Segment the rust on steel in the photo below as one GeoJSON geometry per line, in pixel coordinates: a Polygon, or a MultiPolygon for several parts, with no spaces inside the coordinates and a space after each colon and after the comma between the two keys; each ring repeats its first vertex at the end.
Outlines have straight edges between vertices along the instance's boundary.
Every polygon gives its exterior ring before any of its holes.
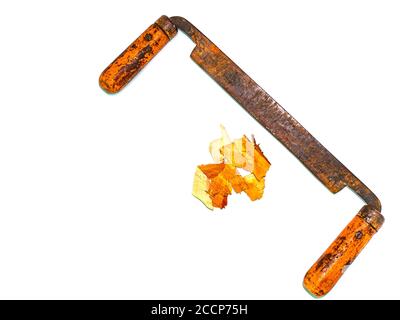
{"type": "Polygon", "coordinates": [[[374,234],[382,226],[384,219],[381,213],[381,204],[376,195],[335,157],[292,116],[262,88],[241,69],[211,41],[186,19],[178,16],[169,18],[163,16],[148,29],[109,66],[105,70],[100,77],[100,87],[111,93],[118,92],[133,78],[176,33],[177,28],[183,31],[196,45],[190,57],[255,119],[299,159],[301,163],[319,179],[331,192],[336,193],[347,186],[364,200],[366,204],[306,274],[304,281],[304,287],[315,296],[322,296],[329,292],[343,273],[374,234]],[[154,40],[149,40],[147,34],[151,34],[154,40]]]}

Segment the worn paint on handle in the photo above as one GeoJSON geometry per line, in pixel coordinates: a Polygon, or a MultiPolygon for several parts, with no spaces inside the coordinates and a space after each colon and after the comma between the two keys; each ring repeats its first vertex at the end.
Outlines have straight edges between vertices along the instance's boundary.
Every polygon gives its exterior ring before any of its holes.
{"type": "Polygon", "coordinates": [[[168,43],[170,39],[174,37],[177,31],[176,27],[166,16],[162,16],[153,24],[147,29],[127,48],[104,70],[99,79],[99,83],[102,88],[109,93],[115,93],[121,90],[155,55],[168,43]]]}
{"type": "Polygon", "coordinates": [[[303,284],[306,290],[316,297],[321,297],[327,294],[333,287],[340,278],[347,268],[354,260],[376,232],[377,232],[384,222],[383,216],[377,211],[367,204],[360,211],[345,228],[336,239],[318,260],[310,269],[305,276],[303,284]]]}

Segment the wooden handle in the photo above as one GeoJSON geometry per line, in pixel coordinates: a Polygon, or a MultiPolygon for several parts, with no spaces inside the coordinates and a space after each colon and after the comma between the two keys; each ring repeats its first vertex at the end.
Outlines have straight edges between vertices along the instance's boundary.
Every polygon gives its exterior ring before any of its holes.
{"type": "Polygon", "coordinates": [[[348,267],[354,260],[360,252],[382,225],[384,221],[384,217],[379,212],[366,204],[345,228],[336,239],[317,261],[309,270],[305,276],[303,284],[306,290],[316,297],[321,297],[327,294],[334,286],[348,267]]]}
{"type": "Polygon", "coordinates": [[[147,29],[124,51],[103,71],[99,79],[100,86],[108,93],[115,93],[121,90],[172,38],[176,35],[177,31],[175,25],[171,22],[169,18],[165,16],[161,16],[158,20],[147,29]]]}

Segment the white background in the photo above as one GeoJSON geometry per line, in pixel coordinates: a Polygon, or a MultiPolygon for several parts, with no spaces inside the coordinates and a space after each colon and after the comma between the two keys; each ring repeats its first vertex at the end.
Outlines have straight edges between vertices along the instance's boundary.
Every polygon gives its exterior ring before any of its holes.
{"type": "Polygon", "coordinates": [[[334,196],[316,180],[286,149],[248,115],[188,57],[194,44],[181,32],[119,95],[107,95],[98,87],[98,76],[105,67],[143,31],[162,14],[184,16],[200,29],[278,101],[380,197],[387,222],[325,299],[348,299],[399,298],[399,252],[400,216],[399,199],[400,7],[397,1],[131,1],[3,1],[0,7],[0,89],[0,298],[58,298],[279,299],[313,299],[302,289],[302,279],[308,269],[364,204],[347,188],[334,196]],[[245,195],[231,195],[227,209],[210,211],[190,194],[196,165],[211,162],[207,144],[218,136],[221,122],[234,138],[254,134],[271,163],[264,199],[250,202],[245,195]]]}

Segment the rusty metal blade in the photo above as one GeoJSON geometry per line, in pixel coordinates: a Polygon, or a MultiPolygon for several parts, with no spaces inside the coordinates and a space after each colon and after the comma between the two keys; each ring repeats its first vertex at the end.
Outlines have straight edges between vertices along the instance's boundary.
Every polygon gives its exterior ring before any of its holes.
{"type": "Polygon", "coordinates": [[[275,137],[301,161],[331,192],[335,193],[348,186],[355,192],[368,204],[380,211],[381,206],[380,201],[371,190],[367,187],[338,160],[292,116],[213,43],[202,33],[188,21],[181,17],[172,17],[171,19],[176,26],[189,36],[196,45],[191,54],[191,58],[252,116],[256,120],[275,137]]]}
{"type": "Polygon", "coordinates": [[[298,158],[329,190],[335,193],[341,190],[346,184],[343,180],[343,172],[349,171],[294,118],[254,81],[231,60],[216,47],[208,46],[204,48],[196,47],[190,57],[223,88],[254,118],[264,127],[268,130],[298,158]]]}

